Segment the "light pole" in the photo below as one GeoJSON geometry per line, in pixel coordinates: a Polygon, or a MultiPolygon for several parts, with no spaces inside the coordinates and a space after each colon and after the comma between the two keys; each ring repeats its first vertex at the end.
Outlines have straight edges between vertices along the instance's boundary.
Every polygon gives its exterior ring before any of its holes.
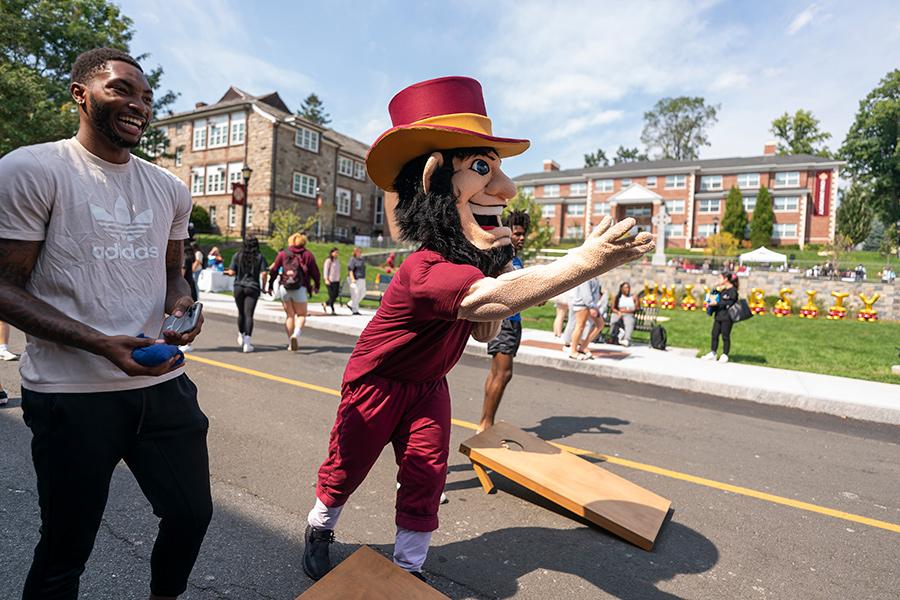
{"type": "Polygon", "coordinates": [[[241,238],[243,241],[246,237],[246,225],[247,205],[249,201],[249,193],[248,195],[249,181],[253,171],[250,167],[245,165],[241,171],[242,177],[244,184],[244,203],[242,204],[241,225],[241,238]]]}
{"type": "Polygon", "coordinates": [[[713,218],[714,234],[717,234],[718,232],[719,221],[718,217],[713,218]]]}

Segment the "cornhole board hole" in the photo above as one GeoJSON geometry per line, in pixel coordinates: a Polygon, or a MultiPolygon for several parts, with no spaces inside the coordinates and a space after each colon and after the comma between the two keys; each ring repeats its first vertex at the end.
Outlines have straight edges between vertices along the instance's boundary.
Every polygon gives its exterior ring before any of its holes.
{"type": "Polygon", "coordinates": [[[300,596],[296,600],[395,600],[399,598],[405,600],[448,600],[445,596],[367,546],[363,546],[342,562],[300,596]]]}
{"type": "Polygon", "coordinates": [[[671,505],[670,501],[577,456],[556,447],[503,421],[461,443],[460,451],[470,459],[476,474],[486,493],[490,493],[494,488],[486,469],[494,471],[645,550],[650,551],[671,505]]]}

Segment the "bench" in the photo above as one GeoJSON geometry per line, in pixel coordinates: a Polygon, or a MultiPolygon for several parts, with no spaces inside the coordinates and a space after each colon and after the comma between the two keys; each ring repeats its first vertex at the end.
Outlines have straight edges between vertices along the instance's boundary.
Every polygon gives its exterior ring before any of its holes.
{"type": "MultiPolygon", "coordinates": [[[[634,314],[635,318],[635,325],[634,332],[643,332],[649,334],[658,321],[659,307],[639,307],[634,314]]],[[[600,335],[603,340],[608,339],[610,331],[610,324],[612,312],[610,305],[604,315],[604,319],[605,323],[600,335]]]]}

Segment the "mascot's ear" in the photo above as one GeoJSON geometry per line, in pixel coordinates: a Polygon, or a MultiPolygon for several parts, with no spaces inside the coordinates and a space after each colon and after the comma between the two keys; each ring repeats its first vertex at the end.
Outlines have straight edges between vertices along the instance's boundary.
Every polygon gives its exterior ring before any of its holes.
{"type": "Polygon", "coordinates": [[[423,172],[423,189],[426,194],[430,192],[431,182],[431,178],[436,171],[443,166],[443,155],[439,152],[435,152],[431,154],[426,163],[423,172]]]}

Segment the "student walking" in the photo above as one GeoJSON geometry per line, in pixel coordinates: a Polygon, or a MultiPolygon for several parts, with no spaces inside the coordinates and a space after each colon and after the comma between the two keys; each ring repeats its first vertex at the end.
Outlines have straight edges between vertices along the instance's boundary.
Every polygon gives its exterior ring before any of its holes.
{"type": "Polygon", "coordinates": [[[361,248],[355,247],[348,264],[348,279],[351,297],[349,304],[352,314],[359,315],[359,311],[360,303],[366,294],[366,266],[365,262],[361,257],[361,248]]]}
{"type": "Polygon", "coordinates": [[[8,347],[10,328],[6,322],[0,321],[0,360],[7,361],[13,361],[18,359],[18,356],[10,351],[8,347]]]}
{"type": "Polygon", "coordinates": [[[336,314],[334,305],[340,292],[341,276],[341,268],[338,248],[334,247],[329,251],[329,255],[326,259],[323,266],[323,277],[328,293],[328,298],[323,307],[327,311],[329,307],[332,315],[336,314]]]}
{"type": "Polygon", "coordinates": [[[570,309],[570,318],[574,323],[570,345],[570,359],[582,361],[594,359],[589,349],[589,345],[599,334],[602,329],[604,322],[599,310],[599,305],[601,297],[601,290],[598,278],[593,278],[586,281],[575,288],[570,309]],[[588,335],[584,337],[584,332],[586,326],[590,327],[588,335]]]}
{"type": "Polygon", "coordinates": [[[729,272],[723,272],[720,276],[720,281],[716,287],[717,293],[710,298],[709,305],[712,311],[713,321],[711,336],[711,349],[709,353],[703,356],[703,360],[715,360],[719,343],[719,337],[721,337],[723,346],[723,352],[718,361],[726,364],[729,360],[732,328],[734,324],[727,310],[738,301],[738,290],[739,282],[736,274],[729,272]]]}
{"type": "Polygon", "coordinates": [[[253,352],[254,348],[251,342],[251,338],[253,331],[255,309],[262,289],[266,284],[268,277],[267,264],[259,249],[259,243],[256,237],[250,236],[245,239],[241,250],[233,256],[230,267],[225,273],[235,277],[234,288],[234,298],[238,311],[238,344],[244,353],[253,352]]]}
{"type": "Polygon", "coordinates": [[[317,293],[320,283],[320,275],[314,255],[305,248],[308,242],[306,234],[294,233],[288,239],[289,248],[279,252],[269,271],[268,292],[272,293],[276,275],[281,271],[280,284],[283,290],[282,302],[285,313],[285,327],[289,338],[288,351],[296,351],[299,347],[299,342],[308,312],[308,297],[317,293]]]}

